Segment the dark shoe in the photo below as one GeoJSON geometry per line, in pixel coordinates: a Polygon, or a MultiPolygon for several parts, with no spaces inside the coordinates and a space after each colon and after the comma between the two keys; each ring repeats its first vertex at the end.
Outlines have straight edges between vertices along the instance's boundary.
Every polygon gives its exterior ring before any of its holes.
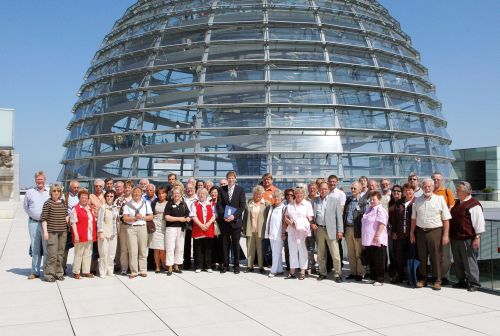
{"type": "Polygon", "coordinates": [[[264,274],[265,273],[265,269],[263,268],[259,268],[259,273],[264,274]]]}
{"type": "Polygon", "coordinates": [[[363,278],[364,279],[369,279],[367,280],[371,279],[371,277],[370,273],[368,273],[364,275],[363,278]]]}
{"type": "Polygon", "coordinates": [[[156,275],[157,274],[160,273],[160,270],[155,270],[156,275]]]}
{"type": "Polygon", "coordinates": [[[75,274],[73,275],[74,279],[81,279],[81,275],[79,274],[75,274]]]}
{"type": "Polygon", "coordinates": [[[432,287],[433,290],[441,290],[442,284],[441,286],[441,282],[436,281],[436,283],[435,281],[432,287]]]}
{"type": "Polygon", "coordinates": [[[480,288],[480,286],[472,285],[470,286],[466,289],[470,292],[474,292],[479,290],[480,288]]]}
{"type": "Polygon", "coordinates": [[[340,277],[337,277],[333,280],[337,283],[342,283],[343,281],[341,277],[339,276],[340,277]]]}
{"type": "Polygon", "coordinates": [[[297,278],[295,274],[288,274],[288,276],[284,278],[285,280],[290,279],[296,279],[297,278]]]}
{"type": "Polygon", "coordinates": [[[441,281],[441,286],[446,286],[450,284],[450,281],[446,278],[442,278],[441,281]]]}
{"type": "Polygon", "coordinates": [[[243,272],[245,273],[254,272],[254,268],[248,268],[243,272]]]}
{"type": "Polygon", "coordinates": [[[324,275],[320,274],[317,279],[319,281],[321,281],[327,278],[326,275],[324,275]]]}
{"type": "Polygon", "coordinates": [[[182,272],[182,270],[178,269],[174,269],[173,272],[176,273],[181,274],[182,272]]]}
{"type": "Polygon", "coordinates": [[[310,271],[310,274],[318,274],[318,271],[316,267],[312,267],[310,271]]]}
{"type": "Polygon", "coordinates": [[[40,277],[39,276],[39,275],[34,274],[30,274],[28,277],[28,280],[32,280],[40,277]]]}
{"type": "Polygon", "coordinates": [[[65,277],[63,276],[56,276],[56,280],[60,281],[64,281],[65,279],[65,277]]]}
{"type": "Polygon", "coordinates": [[[459,282],[452,285],[452,288],[461,289],[468,289],[467,283],[463,281],[459,281],[459,282]]]}
{"type": "Polygon", "coordinates": [[[397,284],[402,282],[400,278],[398,277],[393,278],[390,282],[392,283],[390,284],[397,284]]]}
{"type": "Polygon", "coordinates": [[[53,277],[47,277],[43,279],[45,280],[43,281],[50,282],[54,282],[57,280],[53,277]]]}
{"type": "Polygon", "coordinates": [[[233,273],[235,274],[239,274],[240,273],[240,269],[238,268],[233,268],[233,273]]]}
{"type": "Polygon", "coordinates": [[[305,274],[301,272],[300,272],[298,276],[299,281],[300,280],[304,280],[305,278],[305,274]]]}
{"type": "Polygon", "coordinates": [[[356,276],[353,274],[349,274],[346,278],[346,280],[352,280],[356,279],[356,276]]]}
{"type": "Polygon", "coordinates": [[[363,280],[363,276],[359,275],[358,275],[356,276],[355,277],[355,281],[360,282],[363,280]]]}
{"type": "Polygon", "coordinates": [[[94,274],[92,273],[85,273],[80,275],[83,277],[92,278],[94,278],[94,274]]]}
{"type": "Polygon", "coordinates": [[[167,271],[167,276],[171,276],[172,275],[172,271],[167,271]]]}
{"type": "Polygon", "coordinates": [[[422,280],[419,280],[416,285],[416,288],[422,288],[426,286],[426,282],[422,280]]]}
{"type": "Polygon", "coordinates": [[[225,267],[221,267],[220,269],[220,273],[223,274],[227,272],[227,268],[225,267]]]}

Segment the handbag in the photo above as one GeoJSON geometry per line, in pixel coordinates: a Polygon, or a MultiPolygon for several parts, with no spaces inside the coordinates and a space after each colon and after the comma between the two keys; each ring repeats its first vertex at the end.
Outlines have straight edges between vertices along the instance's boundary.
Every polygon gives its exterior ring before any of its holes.
{"type": "Polygon", "coordinates": [[[213,224],[214,224],[214,234],[215,236],[219,236],[221,233],[219,225],[216,220],[213,224]]]}
{"type": "Polygon", "coordinates": [[[146,221],[146,225],[148,234],[154,233],[156,230],[156,226],[154,222],[155,221],[149,220],[151,221],[146,221]]]}

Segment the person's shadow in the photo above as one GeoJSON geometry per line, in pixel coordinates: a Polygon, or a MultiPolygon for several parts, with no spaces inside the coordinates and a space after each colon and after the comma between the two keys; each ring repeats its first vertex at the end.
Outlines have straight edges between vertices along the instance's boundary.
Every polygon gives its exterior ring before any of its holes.
{"type": "Polygon", "coordinates": [[[7,272],[14,273],[14,274],[22,276],[26,276],[26,277],[30,275],[31,273],[31,268],[12,268],[5,271],[7,272]]]}

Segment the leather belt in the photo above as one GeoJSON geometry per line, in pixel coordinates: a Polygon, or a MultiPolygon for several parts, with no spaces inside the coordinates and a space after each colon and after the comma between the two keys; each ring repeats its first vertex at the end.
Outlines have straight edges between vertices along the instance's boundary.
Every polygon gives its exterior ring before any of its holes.
{"type": "Polygon", "coordinates": [[[41,220],[37,220],[31,217],[29,217],[30,220],[36,222],[41,223],[42,221],[41,220]]]}

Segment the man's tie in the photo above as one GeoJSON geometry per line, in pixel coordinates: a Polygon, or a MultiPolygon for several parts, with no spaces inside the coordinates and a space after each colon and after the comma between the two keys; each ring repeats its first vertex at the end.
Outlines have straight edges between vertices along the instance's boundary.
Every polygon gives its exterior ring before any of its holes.
{"type": "Polygon", "coordinates": [[[232,187],[228,188],[229,203],[230,201],[231,203],[233,193],[234,187],[232,187]]]}

